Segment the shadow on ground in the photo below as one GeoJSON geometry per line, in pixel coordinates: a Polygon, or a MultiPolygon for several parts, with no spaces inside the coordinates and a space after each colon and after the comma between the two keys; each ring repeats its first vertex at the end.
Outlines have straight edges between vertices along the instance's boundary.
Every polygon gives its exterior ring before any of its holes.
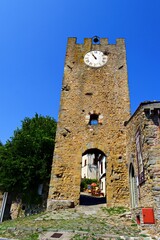
{"type": "Polygon", "coordinates": [[[80,197],[80,205],[88,205],[86,206],[92,205],[105,204],[106,202],[106,197],[97,197],[89,195],[81,194],[80,197]]]}

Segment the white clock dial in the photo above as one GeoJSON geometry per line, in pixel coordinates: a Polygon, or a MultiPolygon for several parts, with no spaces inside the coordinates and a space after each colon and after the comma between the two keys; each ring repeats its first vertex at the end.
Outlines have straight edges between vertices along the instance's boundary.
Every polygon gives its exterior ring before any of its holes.
{"type": "Polygon", "coordinates": [[[86,64],[91,67],[95,67],[96,68],[104,66],[107,63],[108,57],[107,55],[104,55],[104,53],[100,51],[91,51],[89,52],[84,56],[84,60],[85,64],[86,64]]]}

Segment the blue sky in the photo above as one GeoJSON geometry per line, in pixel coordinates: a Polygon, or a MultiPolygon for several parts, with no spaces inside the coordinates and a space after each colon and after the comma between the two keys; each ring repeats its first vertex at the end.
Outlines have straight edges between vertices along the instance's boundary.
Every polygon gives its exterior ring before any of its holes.
{"type": "Polygon", "coordinates": [[[130,90],[131,108],[132,114],[140,103],[146,100],[160,100],[159,93],[160,81],[160,1],[158,0],[92,0],[56,0],[0,0],[0,98],[1,102],[0,113],[0,140],[4,143],[12,136],[15,129],[21,126],[21,121],[26,117],[32,117],[37,113],[45,116],[48,115],[54,117],[57,121],[59,108],[60,94],[63,74],[66,45],[68,37],[77,37],[77,42],[82,44],[84,38],[91,37],[98,35],[99,37],[108,38],[110,43],[115,43],[116,38],[125,38],[126,44],[129,86],[130,90]]]}

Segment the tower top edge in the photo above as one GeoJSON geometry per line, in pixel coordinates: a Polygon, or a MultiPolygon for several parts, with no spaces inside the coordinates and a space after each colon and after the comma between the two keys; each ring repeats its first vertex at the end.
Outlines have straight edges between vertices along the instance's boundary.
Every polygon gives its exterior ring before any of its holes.
{"type": "MultiPolygon", "coordinates": [[[[98,45],[105,44],[114,45],[125,44],[125,38],[116,38],[116,39],[115,43],[110,43],[108,38],[99,38],[99,43],[98,41],[97,45],[100,44],[98,45]]],[[[77,37],[68,37],[68,43],[77,44],[77,45],[81,45],[89,43],[92,44],[96,44],[94,43],[93,42],[93,38],[84,38],[82,43],[79,43],[77,39],[77,37]]]]}

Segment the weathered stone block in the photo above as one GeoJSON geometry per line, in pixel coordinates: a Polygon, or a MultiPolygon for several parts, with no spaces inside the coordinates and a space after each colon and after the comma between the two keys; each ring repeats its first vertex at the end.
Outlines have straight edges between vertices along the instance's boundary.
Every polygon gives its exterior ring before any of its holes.
{"type": "Polygon", "coordinates": [[[48,201],[47,205],[47,209],[48,211],[62,209],[70,208],[74,208],[74,202],[70,200],[54,200],[52,199],[48,201]]]}

